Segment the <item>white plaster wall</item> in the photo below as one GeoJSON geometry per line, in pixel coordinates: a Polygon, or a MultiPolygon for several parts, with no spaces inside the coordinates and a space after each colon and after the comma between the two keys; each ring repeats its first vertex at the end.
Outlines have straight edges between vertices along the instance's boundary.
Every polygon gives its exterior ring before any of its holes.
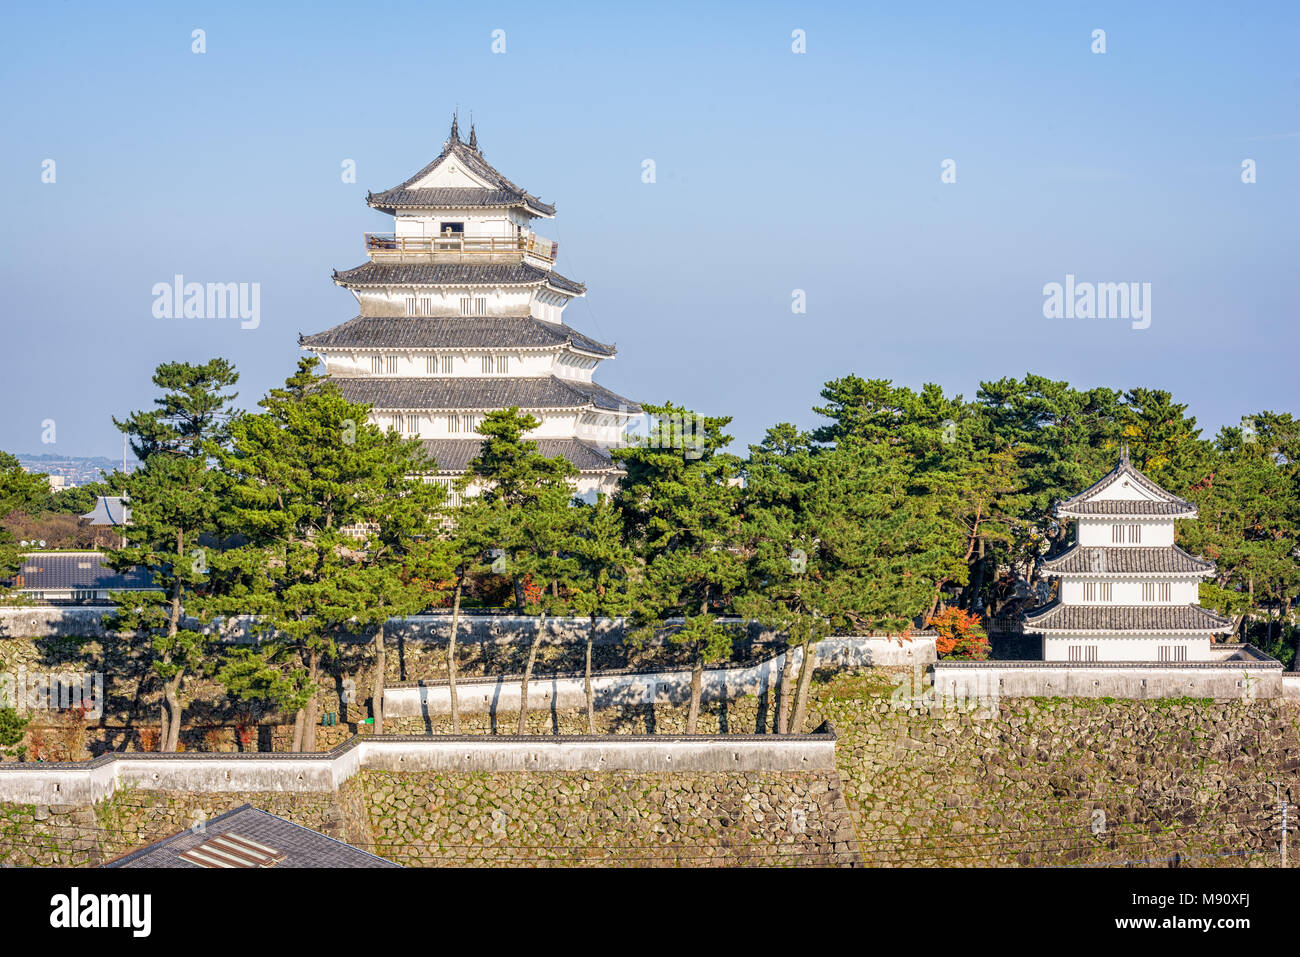
{"type": "Polygon", "coordinates": [[[501,287],[407,286],[388,289],[367,289],[357,291],[361,315],[372,317],[403,317],[407,315],[407,297],[433,298],[432,308],[435,315],[460,316],[460,301],[462,297],[487,298],[487,316],[528,316],[532,305],[534,286],[507,286],[501,287]]]}
{"type": "Polygon", "coordinates": [[[1062,577],[1060,588],[1061,602],[1068,604],[1111,605],[1177,605],[1196,604],[1199,600],[1198,579],[1116,579],[1099,575],[1086,578],[1062,577]],[[1084,600],[1084,581],[1110,582],[1112,590],[1112,598],[1109,602],[1097,600],[1089,602],[1084,600]],[[1170,583],[1170,598],[1168,602],[1142,600],[1142,589],[1144,581],[1157,584],[1156,595],[1160,594],[1158,584],[1161,580],[1170,583]]]}
{"type": "Polygon", "coordinates": [[[1113,483],[1100,493],[1092,497],[1089,501],[1163,501],[1160,497],[1125,478],[1113,483]]]}
{"type": "MultiPolygon", "coordinates": [[[[924,665],[937,659],[933,637],[903,639],[846,636],[826,639],[813,645],[817,666],[837,668],[924,665]]],[[[593,694],[597,710],[634,704],[679,704],[689,699],[691,673],[688,669],[637,674],[593,675],[593,694]]],[[[786,656],[782,653],[748,667],[705,669],[702,679],[702,701],[731,700],[740,695],[765,695],[777,687],[786,656]]],[[[466,713],[506,712],[519,709],[522,694],[519,676],[458,681],[458,707],[466,713]]],[[[384,714],[392,717],[450,713],[450,686],[440,682],[416,687],[385,687],[384,714]]],[[[585,707],[585,679],[581,677],[534,678],[530,683],[529,710],[585,707]]],[[[792,661],[796,677],[802,664],[802,649],[795,648],[792,661]]]]}
{"type": "Polygon", "coordinates": [[[1124,547],[1152,547],[1169,546],[1174,544],[1174,520],[1104,520],[1088,518],[1077,520],[1077,540],[1080,545],[1087,546],[1124,547]],[[1112,541],[1112,526],[1138,524],[1141,528],[1141,541],[1137,543],[1118,543],[1112,541]]]}
{"type": "Polygon", "coordinates": [[[347,352],[322,352],[328,374],[344,377],[395,378],[500,378],[504,377],[537,378],[549,376],[554,372],[554,357],[559,350],[528,351],[506,348],[487,350],[402,350],[377,348],[369,349],[358,348],[347,352]],[[482,360],[485,355],[495,358],[502,355],[509,356],[508,372],[498,374],[494,360],[492,373],[484,372],[482,360]],[[382,372],[373,372],[372,360],[376,355],[384,360],[382,372]],[[453,360],[451,372],[443,372],[443,358],[450,355],[453,360]],[[428,358],[432,355],[438,359],[437,372],[429,372],[428,358]],[[387,357],[396,358],[396,372],[388,373],[387,357]]]}
{"type": "Polygon", "coordinates": [[[563,310],[572,298],[547,289],[538,289],[532,296],[530,302],[532,314],[537,318],[558,324],[564,322],[563,310]]]}
{"type": "Polygon", "coordinates": [[[1181,635],[1136,637],[1132,636],[1081,635],[1067,637],[1046,635],[1043,642],[1044,661],[1065,662],[1070,660],[1069,650],[1071,646],[1096,646],[1098,662],[1157,662],[1160,646],[1179,646],[1187,648],[1187,661],[1206,661],[1215,660],[1211,652],[1211,639],[1207,636],[1193,636],[1181,635]]]}
{"type": "Polygon", "coordinates": [[[309,756],[274,754],[218,755],[190,758],[159,755],[113,755],[80,764],[25,764],[0,766],[0,803],[83,805],[109,798],[119,787],[211,793],[249,791],[332,792],[361,769],[495,771],[514,770],[755,771],[833,770],[835,741],[830,735],[659,737],[614,735],[566,739],[490,737],[362,738],[326,753],[309,756]]]}
{"type": "Polygon", "coordinates": [[[1037,668],[1016,663],[987,662],[974,665],[940,662],[933,667],[933,688],[937,695],[1019,697],[1115,697],[1139,699],[1186,697],[1246,701],[1283,696],[1283,674],[1279,668],[1235,663],[1221,667],[1159,667],[1136,664],[1124,667],[1089,667],[1081,665],[1044,664],[1037,668]]]}
{"type": "Polygon", "coordinates": [[[515,235],[516,224],[504,209],[465,208],[461,209],[399,212],[394,219],[394,233],[400,237],[418,237],[441,235],[443,223],[463,223],[465,237],[509,237],[515,235]]]}

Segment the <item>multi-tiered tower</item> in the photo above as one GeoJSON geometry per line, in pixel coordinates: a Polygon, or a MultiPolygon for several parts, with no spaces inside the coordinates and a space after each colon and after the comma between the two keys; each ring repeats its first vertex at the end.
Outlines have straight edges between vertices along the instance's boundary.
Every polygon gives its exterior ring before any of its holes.
{"type": "Polygon", "coordinates": [[[1196,506],[1165,491],[1132,466],[1125,449],[1115,469],[1090,488],[1057,505],[1057,516],[1077,519],[1076,543],[1068,552],[1041,564],[1043,574],[1060,577],[1058,600],[1025,616],[1025,631],[1042,633],[1045,661],[1201,661],[1211,659],[1211,634],[1230,632],[1231,622],[1198,605],[1198,581],[1215,573],[1214,564],[1192,556],[1174,544],[1174,521],[1197,516],[1196,506]]]}
{"type": "Polygon", "coordinates": [[[472,126],[468,142],[461,141],[455,118],[441,154],[408,180],[391,189],[367,196],[368,205],[395,217],[393,233],[365,235],[368,262],[334,276],[335,283],[355,293],[361,314],[325,332],[300,338],[300,347],[318,354],[348,399],[372,404],[375,423],[421,438],[438,466],[438,480],[449,483],[479,451],[478,425],[488,410],[517,406],[541,422],[531,435],[544,455],[563,455],[579,469],[578,494],[591,501],[599,491],[613,491],[620,473],[607,450],[620,443],[629,420],[641,407],[592,382],[595,367],[616,350],[565,325],[562,313],[570,301],[585,294],[585,286],[553,271],[558,245],[532,232],[533,219],[554,217],[554,208],[514,184],[485,161],[472,126]]]}

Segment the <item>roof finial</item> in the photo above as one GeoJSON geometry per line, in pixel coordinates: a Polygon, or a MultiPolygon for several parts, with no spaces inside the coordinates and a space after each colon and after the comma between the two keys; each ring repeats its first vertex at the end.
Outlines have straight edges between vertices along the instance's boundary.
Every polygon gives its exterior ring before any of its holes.
{"type": "Polygon", "coordinates": [[[1127,442],[1126,441],[1122,443],[1122,447],[1120,459],[1120,465],[1129,465],[1129,454],[1127,442]]]}
{"type": "Polygon", "coordinates": [[[476,132],[473,119],[472,110],[470,116],[471,120],[471,129],[469,143],[469,147],[473,150],[478,151],[476,132]]]}
{"type": "Polygon", "coordinates": [[[450,133],[450,139],[455,140],[459,140],[458,119],[458,109],[453,115],[453,120],[450,133]]]}

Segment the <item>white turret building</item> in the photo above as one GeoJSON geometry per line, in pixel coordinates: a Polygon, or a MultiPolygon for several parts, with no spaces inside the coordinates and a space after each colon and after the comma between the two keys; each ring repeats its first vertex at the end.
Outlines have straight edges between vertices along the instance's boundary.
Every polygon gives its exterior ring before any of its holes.
{"type": "Polygon", "coordinates": [[[324,332],[300,338],[300,347],[319,355],[348,400],[371,403],[375,423],[421,439],[438,466],[437,479],[448,485],[478,452],[481,441],[475,430],[487,411],[516,406],[541,422],[530,436],[547,456],[563,455],[579,469],[578,494],[590,501],[599,491],[613,492],[621,473],[607,451],[621,443],[628,421],[641,412],[639,405],[593,383],[596,365],[615,354],[614,347],[587,337],[566,325],[562,313],[571,300],[585,295],[585,286],[554,271],[558,245],[532,231],[533,220],[554,218],[555,209],[509,181],[484,159],[472,126],[468,142],[461,141],[456,120],[440,155],[399,186],[367,197],[368,205],[394,217],[394,232],[366,234],[367,263],[334,275],[334,281],[356,295],[360,315],[324,332]]]}
{"type": "Polygon", "coordinates": [[[1043,574],[1060,578],[1057,600],[1026,615],[1024,630],[1043,634],[1043,658],[1048,661],[1100,662],[1211,661],[1211,635],[1231,631],[1231,621],[1199,606],[1198,583],[1215,572],[1214,564],[1192,556],[1174,544],[1174,521],[1197,517],[1196,506],[1165,491],[1132,466],[1125,450],[1115,468],[1090,488],[1058,504],[1057,517],[1077,520],[1075,543],[1068,551],[1041,564],[1043,574]]]}

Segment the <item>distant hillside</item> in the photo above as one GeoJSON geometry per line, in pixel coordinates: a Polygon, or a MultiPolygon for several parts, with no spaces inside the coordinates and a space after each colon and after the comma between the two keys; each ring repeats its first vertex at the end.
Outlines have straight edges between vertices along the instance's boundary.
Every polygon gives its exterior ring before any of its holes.
{"type": "MultiPolygon", "coordinates": [[[[122,468],[122,460],[99,456],[91,457],[62,455],[54,453],[14,453],[20,464],[29,471],[63,476],[70,485],[78,485],[101,480],[101,472],[111,473],[122,468]]],[[[137,468],[139,463],[132,459],[128,459],[127,466],[129,471],[137,468]]]]}

